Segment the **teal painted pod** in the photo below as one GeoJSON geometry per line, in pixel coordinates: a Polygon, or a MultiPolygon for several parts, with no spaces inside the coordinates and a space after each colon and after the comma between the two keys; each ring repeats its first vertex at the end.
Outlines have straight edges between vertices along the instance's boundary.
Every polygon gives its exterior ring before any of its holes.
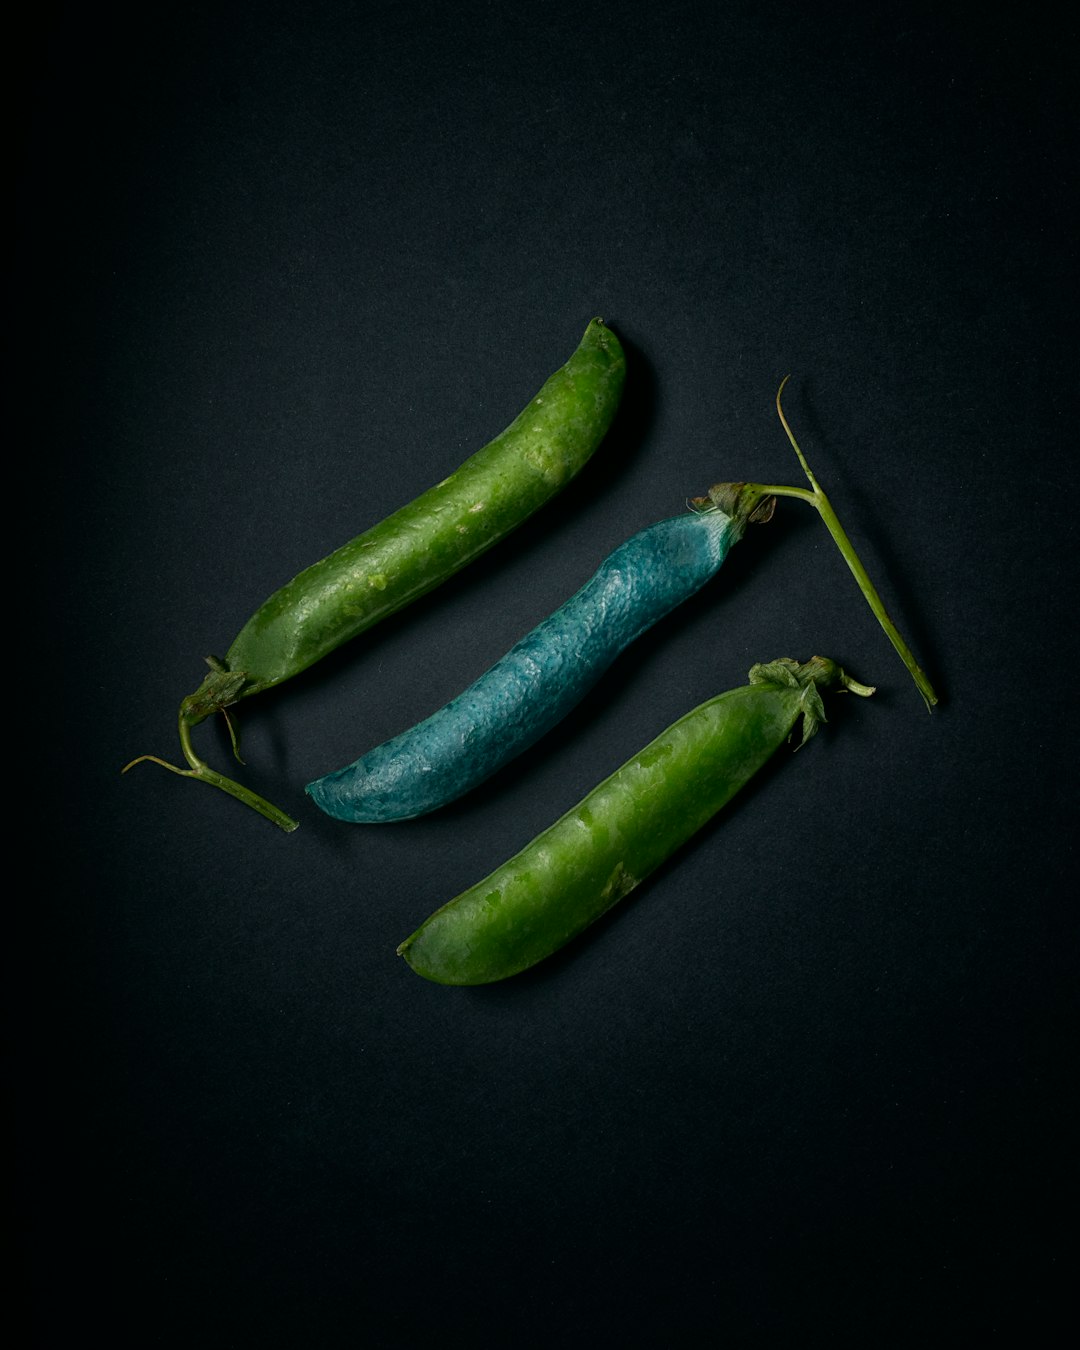
{"type": "Polygon", "coordinates": [[[724,484],[711,488],[707,505],[644,529],[613,551],[587,583],[456,698],[420,723],[368,751],[351,764],[311,782],[305,790],[326,814],[355,824],[409,819],[443,807],[479,785],[557,725],[581,700],[632,641],[700,589],[717,573],[733,544],[741,538],[748,519],[768,519],[774,501],[742,492],[742,485],[724,484]]]}
{"type": "Polygon", "coordinates": [[[430,916],[397,950],[416,973],[434,982],[451,985],[475,985],[501,980],[527,969],[553,954],[630,892],[719,811],[790,737],[802,718],[802,744],[811,737],[825,717],[820,690],[835,685],[866,697],[874,690],[855,682],[830,660],[814,657],[803,665],[785,658],[752,668],[748,684],[707,701],[674,723],[511,859],[430,916]]]}

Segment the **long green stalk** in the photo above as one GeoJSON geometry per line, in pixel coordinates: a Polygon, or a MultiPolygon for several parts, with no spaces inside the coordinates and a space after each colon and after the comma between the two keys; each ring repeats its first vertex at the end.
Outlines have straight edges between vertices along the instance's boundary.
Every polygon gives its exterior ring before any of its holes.
{"type": "Polygon", "coordinates": [[[776,407],[781,423],[811,485],[812,490],[786,486],[754,484],[748,486],[765,496],[792,497],[806,501],[817,510],[847,563],[871,609],[908,670],[929,711],[938,703],[938,695],[888,614],[878,593],[848,536],[842,527],[831,503],[815,477],[793,433],[782,408],[782,394],[789,377],[785,376],[776,394],[776,407]]]}

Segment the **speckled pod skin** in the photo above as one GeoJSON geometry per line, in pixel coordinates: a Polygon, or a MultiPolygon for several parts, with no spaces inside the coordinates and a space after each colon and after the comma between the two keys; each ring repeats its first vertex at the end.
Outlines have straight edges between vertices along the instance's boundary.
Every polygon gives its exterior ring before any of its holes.
{"type": "Polygon", "coordinates": [[[305,789],[318,806],[332,817],[350,822],[371,823],[407,819],[435,810],[471,790],[531,745],[565,717],[629,644],[713,577],[743,530],[743,522],[717,509],[662,521],[637,534],[614,551],[582,589],[531,632],[457,698],[419,724],[366,753],[350,765],[316,780],[305,789]]]}
{"type": "Polygon", "coordinates": [[[581,469],[599,445],[617,410],[625,378],[625,357],[617,336],[599,318],[592,320],[571,359],[550,378],[514,422],[443,481],[333,553],[297,575],[257,609],[196,692],[183,701],[180,717],[193,726],[215,711],[291,678],[364,630],[428,592],[497,543],[565,486],[581,469]]]}
{"type": "Polygon", "coordinates": [[[398,949],[413,970],[431,981],[454,985],[474,985],[500,980],[527,969],[559,949],[644,880],[733,797],[792,734],[801,717],[805,742],[825,716],[818,688],[838,682],[864,696],[873,691],[850,680],[833,662],[815,657],[804,665],[785,659],[752,668],[749,685],[714,697],[672,725],[509,861],[429,917],[398,949]]]}

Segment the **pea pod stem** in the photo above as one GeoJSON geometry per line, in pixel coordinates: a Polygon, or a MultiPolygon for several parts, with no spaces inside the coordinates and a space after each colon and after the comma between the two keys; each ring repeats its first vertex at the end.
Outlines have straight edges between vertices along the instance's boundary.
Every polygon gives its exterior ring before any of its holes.
{"type": "Polygon", "coordinates": [[[782,407],[782,394],[790,376],[785,376],[777,391],[776,406],[781,423],[813,490],[788,486],[748,484],[762,496],[791,497],[806,501],[817,510],[848,566],[869,606],[909,672],[929,711],[938,703],[938,695],[887,612],[880,596],[836,514],[826,494],[816,479],[792,431],[782,407]]]}
{"type": "MultiPolygon", "coordinates": [[[[139,756],[124,767],[121,773],[126,773],[135,765],[144,761],[153,762],[181,776],[194,778],[220,789],[254,810],[286,832],[291,832],[298,827],[298,822],[283,811],[250,789],[214,770],[196,755],[191,742],[191,724],[182,711],[179,720],[179,739],[184,756],[190,768],[183,769],[154,755],[139,756]]],[[[235,749],[235,737],[230,724],[230,733],[233,737],[235,749]]]]}

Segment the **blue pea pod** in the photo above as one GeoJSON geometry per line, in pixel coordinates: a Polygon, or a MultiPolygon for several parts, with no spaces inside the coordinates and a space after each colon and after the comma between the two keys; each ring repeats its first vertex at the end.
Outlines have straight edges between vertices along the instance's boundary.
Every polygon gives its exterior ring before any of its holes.
{"type": "Polygon", "coordinates": [[[417,725],[367,752],[348,766],[325,775],[305,788],[320,809],[341,821],[376,823],[412,818],[438,809],[473,789],[530,746],[566,716],[632,641],[705,585],[715,575],[748,523],[769,520],[776,499],[762,496],[756,485],[720,484],[690,503],[691,512],[651,525],[618,547],[583,587],[457,697],[417,725]]]}

